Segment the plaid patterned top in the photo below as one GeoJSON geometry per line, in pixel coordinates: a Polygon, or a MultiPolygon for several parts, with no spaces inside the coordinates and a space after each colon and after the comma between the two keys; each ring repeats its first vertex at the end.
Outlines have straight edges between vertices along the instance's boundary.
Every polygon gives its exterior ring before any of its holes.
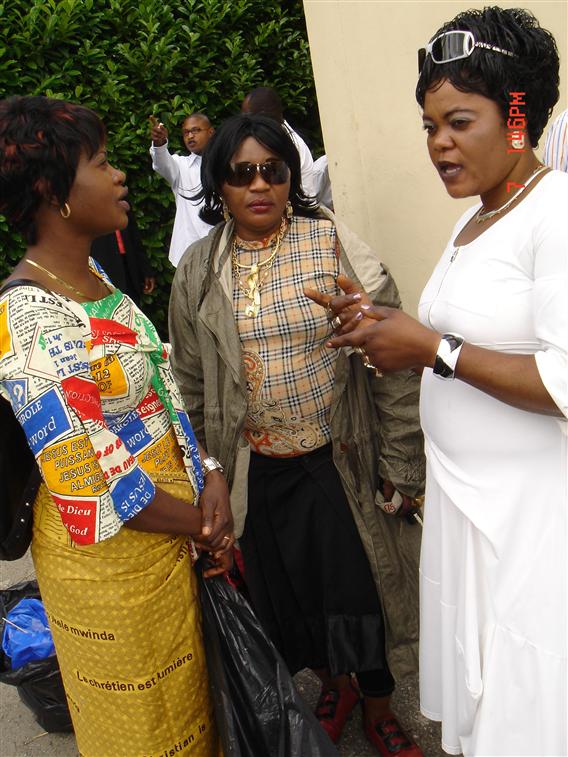
{"type": "MultiPolygon", "coordinates": [[[[332,294],[339,293],[335,280],[339,272],[339,262],[336,250],[336,232],[334,224],[327,220],[293,217],[271,270],[263,281],[260,292],[262,308],[254,319],[245,315],[245,306],[249,301],[240,289],[237,281],[233,280],[233,306],[243,350],[249,400],[249,406],[245,435],[254,451],[266,455],[284,457],[302,455],[330,442],[329,413],[332,398],[337,352],[324,347],[331,330],[324,310],[303,295],[303,288],[310,287],[332,294]]],[[[245,242],[238,239],[239,264],[248,265],[266,259],[272,250],[263,242],[245,242]]]]}

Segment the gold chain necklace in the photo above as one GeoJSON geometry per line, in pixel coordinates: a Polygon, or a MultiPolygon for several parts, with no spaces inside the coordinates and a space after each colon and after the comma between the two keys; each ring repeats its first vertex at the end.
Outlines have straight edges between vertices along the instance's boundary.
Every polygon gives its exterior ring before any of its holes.
{"type": "Polygon", "coordinates": [[[484,205],[480,208],[475,217],[475,222],[478,224],[490,219],[506,210],[512,203],[518,199],[521,194],[525,191],[533,180],[548,167],[541,164],[538,164],[536,168],[528,178],[523,186],[502,206],[494,210],[484,212],[484,205]]]}
{"type": "MultiPolygon", "coordinates": [[[[81,297],[90,301],[94,301],[97,299],[92,297],[88,296],[76,288],[59,277],[55,275],[50,271],[38,263],[30,259],[27,258],[23,261],[29,264],[40,270],[46,274],[53,280],[59,283],[64,285],[67,289],[73,292],[81,297]]],[[[98,277],[96,278],[100,281],[103,281],[98,277]]]]}
{"type": "Polygon", "coordinates": [[[249,265],[245,265],[238,262],[238,245],[236,236],[234,237],[232,245],[231,254],[234,277],[238,285],[240,290],[250,301],[245,308],[245,315],[248,317],[256,317],[260,310],[260,290],[261,286],[266,279],[271,269],[284,237],[287,227],[287,223],[285,218],[283,218],[274,243],[274,248],[270,255],[263,261],[249,265]],[[242,283],[240,270],[247,270],[251,272],[246,276],[247,287],[242,283]]]}

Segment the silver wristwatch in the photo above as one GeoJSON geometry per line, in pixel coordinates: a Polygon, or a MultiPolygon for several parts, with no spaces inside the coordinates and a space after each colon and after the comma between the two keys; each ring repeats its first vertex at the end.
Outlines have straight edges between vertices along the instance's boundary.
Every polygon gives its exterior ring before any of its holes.
{"type": "Polygon", "coordinates": [[[222,465],[215,457],[209,456],[201,461],[202,466],[205,476],[212,471],[218,470],[222,473],[225,471],[222,465]]]}

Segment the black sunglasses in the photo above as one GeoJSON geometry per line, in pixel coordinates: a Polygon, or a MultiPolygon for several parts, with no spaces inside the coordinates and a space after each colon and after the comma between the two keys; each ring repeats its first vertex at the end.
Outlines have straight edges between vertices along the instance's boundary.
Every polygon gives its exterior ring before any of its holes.
{"type": "Polygon", "coordinates": [[[273,185],[280,185],[286,183],[290,176],[290,170],[287,164],[282,160],[273,160],[262,163],[258,163],[242,162],[230,164],[227,171],[225,180],[230,186],[241,187],[251,184],[258,172],[266,183],[273,185]]]}

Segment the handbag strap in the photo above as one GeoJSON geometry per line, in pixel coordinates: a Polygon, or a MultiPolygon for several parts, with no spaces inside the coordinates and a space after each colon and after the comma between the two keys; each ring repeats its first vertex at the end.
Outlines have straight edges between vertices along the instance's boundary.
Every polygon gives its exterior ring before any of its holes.
{"type": "Polygon", "coordinates": [[[0,295],[9,290],[10,289],[20,286],[34,286],[38,288],[42,289],[49,294],[52,294],[51,290],[39,283],[33,280],[24,278],[19,278],[9,281],[5,282],[0,289],[0,295]]]}
{"type": "MultiPolygon", "coordinates": [[[[23,556],[31,540],[31,525],[33,513],[33,505],[42,479],[40,471],[31,451],[27,448],[22,450],[22,455],[29,454],[30,462],[30,472],[18,498],[18,504],[9,531],[4,536],[0,544],[0,560],[13,560],[23,556]]],[[[19,278],[6,282],[0,289],[0,295],[13,288],[20,286],[35,286],[51,294],[50,290],[38,283],[30,279],[19,278]]],[[[13,422],[17,424],[16,418],[12,414],[13,422]]],[[[1,401],[9,405],[2,397],[1,401]]],[[[7,504],[2,502],[4,508],[7,504]]],[[[13,434],[20,429],[16,429],[13,434]]]]}

